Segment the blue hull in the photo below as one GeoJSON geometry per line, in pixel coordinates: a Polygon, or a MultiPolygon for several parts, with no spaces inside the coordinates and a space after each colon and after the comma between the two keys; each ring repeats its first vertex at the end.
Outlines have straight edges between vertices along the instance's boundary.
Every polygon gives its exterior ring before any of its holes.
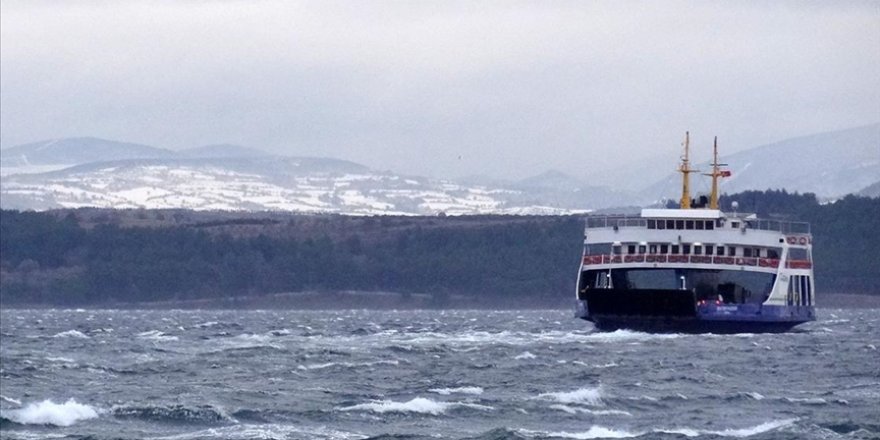
{"type": "Polygon", "coordinates": [[[797,325],[815,320],[815,307],[805,306],[773,306],[757,304],[723,305],[709,304],[693,306],[693,310],[686,313],[680,310],[673,314],[617,314],[607,310],[598,313],[590,311],[588,301],[578,300],[576,316],[594,323],[597,328],[604,331],[623,329],[650,332],[707,333],[729,334],[734,333],[778,333],[787,331],[797,325]]]}

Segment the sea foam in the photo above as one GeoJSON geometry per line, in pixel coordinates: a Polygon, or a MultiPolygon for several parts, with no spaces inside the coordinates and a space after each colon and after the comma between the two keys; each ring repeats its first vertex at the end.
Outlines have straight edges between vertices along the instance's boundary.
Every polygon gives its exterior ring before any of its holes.
{"type": "Polygon", "coordinates": [[[156,341],[177,341],[178,337],[165,334],[166,333],[156,330],[152,330],[150,331],[142,332],[137,335],[139,338],[144,339],[156,341]]]}
{"type": "Polygon", "coordinates": [[[74,399],[70,399],[66,402],[61,404],[56,404],[52,400],[48,399],[38,403],[31,403],[23,408],[10,410],[2,412],[2,417],[20,424],[65,426],[69,426],[81,420],[86,420],[98,417],[98,411],[91,406],[78,403],[74,399]]]}
{"type": "Polygon", "coordinates": [[[435,415],[439,415],[444,413],[451,408],[460,407],[464,407],[482,410],[492,410],[492,407],[475,404],[459,402],[448,402],[436,401],[425,398],[418,397],[406,402],[399,402],[386,400],[378,401],[339,408],[338,409],[342,411],[370,411],[380,413],[394,412],[407,413],[417,413],[435,415]]]}
{"type": "Polygon", "coordinates": [[[663,429],[656,429],[645,432],[633,432],[594,425],[584,432],[543,432],[520,430],[522,434],[528,437],[545,437],[566,438],[579,440],[617,438],[630,438],[646,436],[650,434],[667,434],[680,435],[686,437],[713,436],[742,438],[749,437],[778,429],[793,424],[797,419],[787,419],[767,422],[752,427],[737,429],[730,429],[718,431],[687,428],[663,429]]]}
{"type": "Polygon", "coordinates": [[[597,406],[602,404],[601,398],[602,394],[601,388],[598,387],[594,388],[581,388],[577,390],[568,392],[562,392],[544,393],[537,396],[538,399],[553,400],[565,404],[584,404],[597,406]]]}
{"type": "Polygon", "coordinates": [[[59,332],[52,337],[59,338],[67,337],[85,339],[89,338],[89,336],[77,330],[67,330],[69,331],[59,332]]]}
{"type": "Polygon", "coordinates": [[[483,393],[484,389],[480,387],[468,386],[470,387],[444,388],[438,388],[430,389],[427,391],[443,395],[458,394],[468,394],[479,395],[483,393]]]}
{"type": "Polygon", "coordinates": [[[641,434],[594,425],[584,432],[540,432],[524,430],[519,431],[527,437],[541,437],[564,438],[580,440],[597,439],[624,438],[639,437],[641,434]]]}
{"type": "Polygon", "coordinates": [[[770,431],[793,424],[798,419],[786,419],[767,422],[751,427],[736,429],[728,429],[719,431],[692,429],[688,428],[672,429],[661,429],[653,431],[659,433],[677,434],[689,437],[695,437],[703,435],[713,435],[725,437],[735,437],[739,438],[748,437],[770,431]]]}

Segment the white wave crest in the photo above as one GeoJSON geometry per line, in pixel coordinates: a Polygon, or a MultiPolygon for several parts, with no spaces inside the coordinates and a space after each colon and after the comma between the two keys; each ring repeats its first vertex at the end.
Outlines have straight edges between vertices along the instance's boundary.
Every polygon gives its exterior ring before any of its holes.
{"type": "Polygon", "coordinates": [[[351,362],[330,362],[321,364],[301,365],[297,367],[300,370],[317,370],[334,367],[354,368],[363,367],[367,367],[379,365],[399,365],[399,360],[381,360],[379,361],[355,363],[351,362]]]}
{"type": "Polygon", "coordinates": [[[0,400],[19,406],[22,404],[20,400],[11,398],[6,396],[0,395],[0,400]]]}
{"type": "Polygon", "coordinates": [[[553,400],[565,404],[585,404],[595,406],[602,405],[602,392],[600,387],[594,388],[581,388],[577,390],[568,392],[562,392],[544,393],[537,396],[538,399],[549,400],[553,400]]]}
{"type": "Polygon", "coordinates": [[[152,330],[144,332],[137,334],[138,338],[157,341],[177,341],[179,337],[168,335],[163,332],[156,330],[152,330]]]}
{"type": "Polygon", "coordinates": [[[58,333],[53,336],[55,338],[65,338],[63,337],[73,338],[88,339],[89,336],[77,330],[70,330],[58,333]]]}
{"type": "Polygon", "coordinates": [[[479,395],[483,393],[484,389],[480,387],[468,386],[470,387],[444,388],[440,388],[430,389],[427,391],[443,395],[458,394],[468,394],[479,395]]]}
{"type": "Polygon", "coordinates": [[[620,410],[596,410],[588,408],[577,407],[561,404],[556,404],[548,406],[551,409],[559,410],[571,414],[577,414],[579,413],[597,415],[611,415],[632,416],[632,414],[626,411],[620,410]]]}
{"type": "Polygon", "coordinates": [[[567,438],[579,440],[596,439],[623,438],[639,437],[642,434],[619,430],[593,425],[585,432],[574,433],[572,432],[541,432],[525,430],[518,431],[524,435],[530,437],[546,437],[567,438]]]}
{"type": "Polygon", "coordinates": [[[739,429],[729,429],[718,431],[704,430],[689,428],[660,429],[644,432],[633,432],[609,428],[595,425],[585,432],[543,432],[523,430],[518,431],[527,437],[550,437],[567,438],[580,440],[595,439],[640,437],[649,434],[668,434],[681,435],[687,437],[695,437],[707,435],[726,437],[744,438],[774,430],[793,424],[797,419],[787,419],[767,422],[751,427],[739,429]]]}
{"type": "Polygon", "coordinates": [[[533,359],[537,357],[533,354],[527,351],[524,352],[514,357],[514,359],[520,360],[529,359],[533,359]]]}
{"type": "Polygon", "coordinates": [[[62,404],[56,404],[52,400],[48,399],[38,403],[31,403],[23,408],[6,411],[3,411],[2,417],[6,418],[16,423],[22,424],[41,425],[70,426],[79,421],[98,417],[98,411],[94,408],[88,405],[81,404],[72,399],[62,404]]]}
{"type": "Polygon", "coordinates": [[[407,413],[417,413],[435,415],[439,415],[444,413],[451,408],[462,407],[488,411],[493,409],[492,407],[470,403],[458,402],[450,402],[436,401],[425,398],[418,397],[406,402],[400,402],[385,400],[355,405],[348,407],[337,408],[342,411],[370,411],[380,413],[394,412],[407,413]]]}
{"type": "Polygon", "coordinates": [[[824,405],[828,403],[825,399],[816,397],[812,398],[792,398],[786,397],[782,399],[789,403],[799,403],[809,405],[824,405]]]}
{"type": "Polygon", "coordinates": [[[669,429],[662,429],[654,430],[655,433],[663,433],[683,435],[687,437],[695,437],[705,435],[713,435],[725,437],[735,437],[739,438],[748,437],[770,431],[793,424],[798,419],[787,419],[783,420],[777,420],[763,423],[752,427],[737,429],[729,429],[718,431],[693,429],[689,428],[669,429]]]}
{"type": "Polygon", "coordinates": [[[631,340],[639,341],[675,339],[685,335],[679,334],[658,334],[646,333],[629,330],[620,329],[612,332],[596,332],[588,335],[589,339],[602,342],[615,342],[631,340]]]}

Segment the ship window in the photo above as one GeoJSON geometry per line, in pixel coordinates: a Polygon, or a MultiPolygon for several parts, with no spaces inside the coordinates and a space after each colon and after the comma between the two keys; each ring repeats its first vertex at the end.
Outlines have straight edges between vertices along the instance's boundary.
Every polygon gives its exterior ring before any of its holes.
{"type": "Polygon", "coordinates": [[[691,246],[687,244],[683,244],[682,247],[682,254],[687,255],[689,255],[691,250],[691,246]]]}
{"type": "Polygon", "coordinates": [[[705,229],[708,230],[713,230],[714,228],[714,222],[710,220],[705,222],[705,229]]]}
{"type": "Polygon", "coordinates": [[[724,256],[725,254],[725,247],[723,246],[719,246],[718,245],[716,254],[720,256],[724,256]]]}
{"type": "Polygon", "coordinates": [[[703,230],[705,222],[703,221],[696,221],[696,223],[695,225],[697,230],[703,230]]]}
{"type": "Polygon", "coordinates": [[[730,246],[728,246],[728,255],[731,256],[736,256],[736,247],[730,246]]]}
{"type": "Polygon", "coordinates": [[[677,245],[672,245],[671,250],[671,254],[679,254],[679,246],[677,245]]]}
{"type": "Polygon", "coordinates": [[[743,256],[746,257],[751,257],[752,255],[752,248],[746,248],[743,248],[743,256]]]}
{"type": "Polygon", "coordinates": [[[665,224],[667,223],[663,220],[657,220],[656,223],[657,229],[665,229],[665,224]]]}
{"type": "Polygon", "coordinates": [[[649,245],[649,253],[652,254],[656,254],[657,252],[657,245],[653,244],[649,245]]]}
{"type": "Polygon", "coordinates": [[[620,245],[614,245],[612,251],[613,249],[613,254],[617,255],[621,255],[622,253],[622,246],[620,245]]]}
{"type": "Polygon", "coordinates": [[[666,244],[661,244],[660,247],[660,253],[663,254],[667,254],[669,250],[669,246],[666,244]]]}
{"type": "Polygon", "coordinates": [[[696,246],[696,244],[693,248],[693,254],[696,255],[701,255],[702,253],[702,246],[696,246]]]}
{"type": "Polygon", "coordinates": [[[675,223],[675,229],[684,229],[684,221],[682,220],[676,220],[675,223]]]}
{"type": "Polygon", "coordinates": [[[800,248],[789,248],[789,260],[808,260],[808,254],[806,249],[800,248]]]}
{"type": "Polygon", "coordinates": [[[586,255],[607,255],[611,252],[612,248],[611,243],[597,243],[593,244],[587,245],[586,250],[586,255]]]}
{"type": "MultiPolygon", "coordinates": [[[[754,256],[757,257],[761,257],[762,251],[760,248],[754,248],[753,253],[754,256]]],[[[765,258],[766,257],[766,253],[764,253],[765,258]]]]}
{"type": "Polygon", "coordinates": [[[734,222],[731,222],[731,228],[735,229],[739,228],[740,224],[740,223],[736,221],[732,221],[734,222]]]}
{"type": "Polygon", "coordinates": [[[639,245],[638,249],[638,253],[641,254],[645,254],[646,252],[646,248],[648,248],[644,245],[639,245]]]}
{"type": "Polygon", "coordinates": [[[707,245],[705,248],[705,254],[707,255],[711,255],[713,254],[714,246],[712,245],[707,245]]]}
{"type": "Polygon", "coordinates": [[[767,249],[767,257],[770,258],[775,259],[779,259],[780,252],[780,248],[770,248],[772,249],[767,249]]]}
{"type": "Polygon", "coordinates": [[[650,229],[656,229],[656,220],[650,219],[648,220],[647,221],[647,228],[650,229]]]}
{"type": "Polygon", "coordinates": [[[627,250],[627,254],[635,254],[636,249],[635,245],[628,245],[627,250]]]}
{"type": "Polygon", "coordinates": [[[685,223],[686,227],[684,228],[690,230],[694,229],[694,221],[692,220],[687,220],[685,223]]]}

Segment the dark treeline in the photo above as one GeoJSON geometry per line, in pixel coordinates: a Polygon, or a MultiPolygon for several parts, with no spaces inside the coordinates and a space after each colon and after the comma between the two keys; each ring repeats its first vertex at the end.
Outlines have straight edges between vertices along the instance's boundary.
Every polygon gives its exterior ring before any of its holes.
{"type": "MultiPolygon", "coordinates": [[[[21,303],[70,305],[141,301],[177,300],[263,294],[276,292],[353,290],[431,293],[441,306],[447,296],[455,294],[517,299],[543,297],[545,305],[573,291],[583,222],[576,217],[506,217],[421,218],[403,217],[359,218],[336,216],[289,216],[288,221],[210,221],[166,227],[125,227],[125,219],[83,227],[93,221],[78,211],[46,213],[3,211],[0,215],[0,268],[2,272],[2,301],[7,304],[21,303]]],[[[136,214],[149,217],[154,213],[147,211],[136,214]]]]}
{"type": "MultiPolygon", "coordinates": [[[[581,247],[583,221],[578,217],[519,217],[497,216],[451,217],[358,217],[281,214],[210,214],[181,211],[117,211],[92,209],[43,212],[0,211],[0,299],[4,304],[103,305],[132,302],[221,298],[282,292],[358,290],[432,294],[438,307],[451,295],[462,295],[494,302],[503,301],[557,304],[572,295],[581,247]]],[[[770,191],[742,193],[720,199],[726,211],[737,200],[739,212],[758,212],[765,216],[786,216],[812,223],[818,288],[825,291],[875,293],[880,282],[880,235],[873,231],[880,218],[880,199],[848,197],[831,204],[819,205],[814,196],[770,191]]]]}

